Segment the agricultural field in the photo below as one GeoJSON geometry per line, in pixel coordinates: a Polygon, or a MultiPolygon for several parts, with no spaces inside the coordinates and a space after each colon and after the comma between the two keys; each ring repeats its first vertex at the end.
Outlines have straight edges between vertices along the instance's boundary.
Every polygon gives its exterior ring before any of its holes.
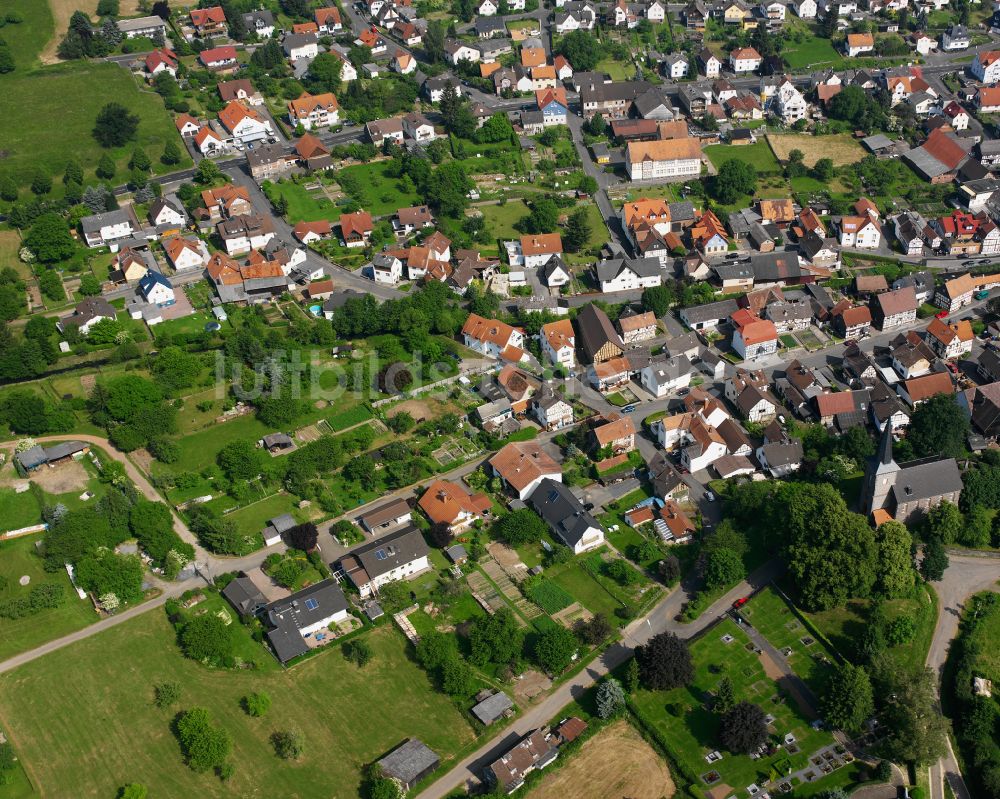
{"type": "Polygon", "coordinates": [[[848,134],[815,136],[808,134],[768,134],[767,139],[779,159],[787,162],[789,153],[794,149],[800,150],[804,155],[804,163],[811,167],[821,158],[832,158],[835,167],[855,163],[865,157],[866,153],[859,143],[848,134]]]}
{"type": "Polygon", "coordinates": [[[669,771],[664,761],[628,722],[621,720],[608,726],[586,741],[567,763],[543,777],[527,795],[531,799],[607,799],[611,797],[628,797],[632,799],[668,799],[674,795],[676,790],[669,771]]]}
{"type": "MultiPolygon", "coordinates": [[[[0,542],[0,602],[27,596],[32,587],[45,583],[53,583],[63,587],[63,599],[60,605],[19,619],[0,619],[0,661],[21,652],[29,650],[45,642],[73,632],[97,621],[98,617],[89,599],[80,600],[65,571],[50,573],[45,571],[42,559],[34,552],[41,535],[32,535],[0,542]],[[19,583],[26,576],[29,582],[23,586],[19,583]]],[[[0,796],[6,795],[0,790],[0,796]]]]}
{"type": "Polygon", "coordinates": [[[0,677],[0,718],[40,795],[102,799],[114,795],[122,784],[138,780],[147,785],[151,796],[280,796],[294,798],[357,795],[363,766],[411,736],[422,740],[442,758],[442,768],[473,739],[473,730],[448,698],[434,690],[425,674],[407,655],[405,638],[393,627],[386,625],[365,636],[375,652],[372,660],[363,670],[347,662],[338,649],[320,654],[289,670],[221,671],[209,669],[181,656],[165,614],[153,611],[0,677]],[[184,764],[170,725],[177,711],[202,706],[232,737],[235,775],[225,784],[212,774],[196,774],[184,764]],[[268,738],[273,730],[298,729],[305,739],[305,754],[293,764],[276,757],[268,738]],[[162,711],[152,704],[153,685],[168,678],[183,686],[179,705],[162,711]],[[254,690],[269,693],[273,705],[265,718],[251,719],[240,707],[240,698],[254,690]],[[72,708],[66,703],[66,685],[74,686],[72,708]]]}
{"type": "Polygon", "coordinates": [[[696,673],[692,685],[664,692],[639,690],[634,701],[642,722],[655,730],[683,771],[692,777],[701,790],[713,789],[713,796],[746,798],[751,784],[762,786],[779,775],[786,776],[798,796],[807,796],[826,788],[847,785],[855,779],[857,769],[853,764],[841,765],[826,777],[810,760],[819,751],[835,747],[832,733],[812,729],[811,722],[816,718],[807,698],[787,684],[787,679],[778,665],[755,652],[744,629],[728,618],[690,646],[696,673]],[[793,751],[783,747],[774,754],[754,760],[747,756],[723,752],[718,740],[719,716],[710,709],[709,698],[726,675],[733,682],[736,699],[752,701],[773,718],[771,726],[772,738],[784,739],[789,733],[794,736],[793,751]],[[705,757],[716,749],[722,753],[722,758],[710,764],[705,757]]]}
{"type": "Polygon", "coordinates": [[[726,161],[733,160],[745,161],[755,167],[759,175],[778,173],[780,169],[777,159],[766,141],[759,141],[754,144],[739,146],[733,146],[726,144],[712,145],[704,148],[704,152],[717,169],[726,161]]]}

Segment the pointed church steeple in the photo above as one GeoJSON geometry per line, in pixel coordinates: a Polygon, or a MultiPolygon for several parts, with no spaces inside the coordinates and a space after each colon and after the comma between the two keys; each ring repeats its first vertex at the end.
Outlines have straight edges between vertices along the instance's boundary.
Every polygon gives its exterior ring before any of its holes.
{"type": "Polygon", "coordinates": [[[893,439],[892,432],[892,425],[886,421],[879,444],[877,455],[878,462],[882,465],[888,465],[893,463],[892,446],[893,439]]]}
{"type": "Polygon", "coordinates": [[[868,460],[862,497],[863,512],[867,515],[878,509],[885,508],[889,501],[890,494],[900,471],[898,464],[894,460],[892,450],[892,427],[891,422],[887,420],[879,444],[876,456],[868,460]]]}

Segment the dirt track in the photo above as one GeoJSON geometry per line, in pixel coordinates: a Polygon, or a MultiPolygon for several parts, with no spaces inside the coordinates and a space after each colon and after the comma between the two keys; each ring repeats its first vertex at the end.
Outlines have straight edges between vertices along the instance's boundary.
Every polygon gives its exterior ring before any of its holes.
{"type": "Polygon", "coordinates": [[[666,764],[632,727],[626,721],[619,721],[588,740],[568,763],[543,778],[536,788],[526,795],[532,799],[656,799],[669,799],[676,791],[666,764]]]}

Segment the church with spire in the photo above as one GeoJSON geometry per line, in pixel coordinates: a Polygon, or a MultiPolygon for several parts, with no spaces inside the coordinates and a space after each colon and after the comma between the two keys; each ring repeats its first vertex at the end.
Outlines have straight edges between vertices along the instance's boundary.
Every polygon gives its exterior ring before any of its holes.
{"type": "Polygon", "coordinates": [[[891,425],[886,424],[876,455],[868,459],[862,496],[863,512],[877,524],[893,519],[907,524],[921,520],[928,510],[943,501],[958,504],[962,489],[961,474],[955,459],[935,456],[898,464],[893,457],[891,425]]]}

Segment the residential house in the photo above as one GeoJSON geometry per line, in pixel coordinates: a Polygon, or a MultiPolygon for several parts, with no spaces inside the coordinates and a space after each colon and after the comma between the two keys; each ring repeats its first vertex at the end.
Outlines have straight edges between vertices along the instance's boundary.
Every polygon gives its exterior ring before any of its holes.
{"type": "Polygon", "coordinates": [[[487,319],[476,314],[470,314],[461,331],[465,346],[489,357],[501,359],[516,363],[524,357],[524,340],[522,331],[498,320],[487,319]]]}
{"type": "Polygon", "coordinates": [[[992,383],[967,389],[958,393],[957,398],[959,404],[969,417],[973,430],[990,440],[995,440],[1000,434],[1000,383],[992,383]]]}
{"type": "Polygon", "coordinates": [[[382,536],[349,552],[340,559],[337,568],[354,584],[362,598],[378,594],[378,589],[387,583],[411,578],[429,569],[429,549],[419,528],[410,523],[402,528],[382,536]]]}
{"type": "Polygon", "coordinates": [[[248,32],[262,39],[269,38],[274,34],[275,28],[275,21],[271,11],[265,9],[263,10],[257,10],[242,14],[243,20],[248,32]]]}
{"type": "Polygon", "coordinates": [[[116,242],[123,239],[131,238],[138,230],[139,226],[131,207],[127,206],[112,211],[84,217],[80,221],[80,227],[84,240],[88,247],[110,246],[116,248],[116,242]]]}
{"type": "Polygon", "coordinates": [[[817,5],[816,0],[792,0],[792,6],[798,16],[803,19],[814,19],[817,14],[817,5]]]}
{"type": "Polygon", "coordinates": [[[597,364],[623,355],[625,347],[624,343],[612,325],[605,312],[593,304],[587,304],[581,309],[576,319],[582,351],[588,363],[597,364]]]}
{"type": "Polygon", "coordinates": [[[935,361],[935,354],[932,348],[928,346],[916,331],[911,331],[904,335],[900,334],[890,343],[889,353],[892,361],[892,366],[903,379],[907,379],[928,373],[935,361]]]}
{"type": "Polygon", "coordinates": [[[943,372],[932,372],[900,382],[896,386],[897,392],[903,400],[913,408],[930,398],[939,394],[954,394],[954,388],[950,374],[946,371],[943,372]]]}
{"type": "Polygon", "coordinates": [[[573,369],[575,365],[575,334],[570,319],[563,319],[543,325],[540,330],[541,350],[551,364],[563,367],[568,370],[573,369]]]}
{"type": "Polygon", "coordinates": [[[652,361],[641,369],[639,375],[642,386],[651,394],[658,399],[666,396],[671,393],[690,386],[692,375],[692,366],[690,361],[686,356],[683,355],[666,359],[652,361]]]}
{"type": "Polygon", "coordinates": [[[149,269],[138,284],[138,292],[146,302],[159,308],[168,307],[174,305],[176,300],[172,282],[157,271],[149,269]]]}
{"type": "Polygon", "coordinates": [[[857,339],[868,335],[872,322],[871,309],[867,306],[853,306],[849,300],[843,300],[831,309],[830,314],[832,326],[843,339],[857,339]]]}
{"type": "Polygon", "coordinates": [[[800,469],[803,458],[803,446],[801,440],[793,439],[786,442],[777,442],[767,443],[758,448],[755,454],[763,469],[773,478],[781,478],[800,469]]]}
{"type": "Polygon", "coordinates": [[[746,47],[744,48],[736,48],[730,53],[729,60],[731,69],[737,74],[754,72],[760,68],[763,59],[754,47],[746,47]]]}
{"type": "Polygon", "coordinates": [[[402,144],[404,137],[404,132],[402,119],[398,117],[387,119],[373,120],[366,123],[366,132],[369,138],[376,147],[380,147],[384,145],[385,141],[389,140],[396,144],[402,144]]]}
{"type": "Polygon", "coordinates": [[[970,45],[970,35],[968,30],[964,25],[954,24],[943,30],[941,37],[941,47],[943,51],[951,52],[968,49],[970,45]]]}
{"type": "Polygon", "coordinates": [[[595,273],[602,292],[633,291],[661,285],[662,277],[661,261],[658,257],[632,258],[619,257],[600,261],[595,265],[595,273]]]}
{"type": "Polygon", "coordinates": [[[404,133],[412,139],[420,143],[425,143],[433,140],[436,134],[433,125],[422,114],[415,112],[411,112],[403,116],[402,123],[404,133]]]}
{"type": "Polygon", "coordinates": [[[546,383],[533,396],[529,405],[529,411],[539,423],[543,430],[557,430],[573,424],[574,419],[572,405],[564,399],[562,395],[552,390],[546,383]]]}
{"type": "Polygon", "coordinates": [[[948,323],[941,319],[933,318],[926,331],[926,341],[938,356],[945,359],[954,359],[971,354],[975,336],[970,322],[966,320],[948,323]]]}
{"type": "Polygon", "coordinates": [[[217,223],[216,230],[223,243],[228,255],[232,256],[263,248],[276,236],[271,215],[248,214],[228,218],[217,223]]]}
{"type": "Polygon", "coordinates": [[[264,104],[264,97],[255,90],[252,82],[248,79],[236,79],[217,83],[217,90],[223,102],[228,103],[236,101],[252,106],[259,106],[264,104]]]}
{"type": "Polygon", "coordinates": [[[196,35],[203,38],[227,35],[228,25],[223,8],[219,6],[212,7],[192,9],[190,13],[190,21],[196,35]]]}
{"type": "Polygon", "coordinates": [[[964,306],[972,303],[974,294],[977,288],[976,283],[972,275],[966,272],[953,279],[946,280],[936,292],[934,300],[935,304],[951,313],[964,306]]]}
{"type": "Polygon", "coordinates": [[[870,33],[849,33],[846,38],[845,43],[845,50],[847,55],[852,58],[857,57],[865,53],[870,53],[874,52],[874,36],[870,33]]]}
{"type": "Polygon", "coordinates": [[[688,230],[692,246],[707,257],[721,255],[728,251],[729,240],[722,223],[712,211],[706,209],[703,213],[688,230]]]}
{"type": "Polygon", "coordinates": [[[455,482],[437,480],[429,485],[422,495],[418,505],[432,523],[446,525],[453,536],[468,530],[475,522],[484,520],[490,516],[492,505],[489,497],[481,493],[472,494],[455,482]]]}
{"type": "Polygon", "coordinates": [[[378,253],[373,258],[371,266],[372,272],[373,282],[394,285],[400,281],[402,277],[402,261],[397,257],[389,253],[378,253]]]}
{"type": "Polygon", "coordinates": [[[599,419],[591,431],[597,450],[609,450],[612,455],[617,455],[629,452],[636,448],[636,430],[635,425],[630,416],[619,416],[615,413],[599,419]]]}
{"type": "Polygon", "coordinates": [[[118,30],[126,39],[141,38],[148,38],[154,41],[166,41],[169,33],[166,22],[159,16],[154,15],[130,19],[118,19],[115,24],[118,30]]]}
{"type": "Polygon", "coordinates": [[[169,73],[172,77],[176,77],[178,62],[176,54],[171,50],[167,48],[159,48],[148,54],[145,60],[145,68],[147,73],[151,78],[162,72],[169,73]]]}
{"type": "Polygon", "coordinates": [[[238,56],[236,48],[232,46],[222,46],[203,50],[199,54],[198,59],[201,64],[207,69],[221,72],[234,70],[238,63],[238,56]]]}
{"type": "Polygon", "coordinates": [[[600,525],[572,492],[569,487],[554,479],[546,477],[542,479],[529,497],[529,504],[549,526],[554,536],[571,549],[574,554],[579,554],[604,545],[604,532],[600,525]]]}
{"type": "MultiPolygon", "coordinates": [[[[554,125],[565,125],[567,120],[568,106],[565,89],[559,87],[536,90],[535,94],[536,106],[543,116],[543,125],[546,127],[554,125]]],[[[554,80],[554,71],[551,79],[554,80]]]]}
{"type": "Polygon", "coordinates": [[[247,163],[251,174],[257,182],[261,183],[265,180],[272,180],[289,171],[296,166],[298,159],[294,151],[289,153],[282,144],[268,144],[260,145],[255,149],[246,151],[247,163]]]}
{"type": "Polygon", "coordinates": [[[914,287],[905,286],[899,289],[874,295],[871,300],[872,315],[877,326],[882,330],[889,330],[913,322],[916,318],[917,303],[914,287]]]}
{"type": "Polygon", "coordinates": [[[165,254],[170,265],[176,272],[203,267],[209,258],[209,252],[204,242],[199,239],[191,239],[177,236],[165,238],[162,244],[165,254]]]}
{"type": "Polygon", "coordinates": [[[705,77],[710,79],[719,77],[721,73],[722,63],[720,59],[708,49],[705,48],[699,52],[697,59],[699,68],[705,77]]]}
{"type": "Polygon", "coordinates": [[[623,342],[627,345],[633,345],[654,338],[657,333],[657,324],[655,316],[652,312],[637,313],[628,309],[619,316],[616,323],[623,342]]]}
{"type": "Polygon", "coordinates": [[[679,313],[682,322],[689,328],[696,331],[717,329],[722,321],[729,319],[731,315],[737,311],[739,307],[735,299],[727,299],[698,306],[693,306],[681,309],[679,313]]]}
{"type": "Polygon", "coordinates": [[[701,415],[695,414],[692,419],[686,435],[687,442],[681,450],[681,463],[692,474],[708,468],[720,458],[728,454],[728,449],[724,440],[718,430],[703,419],[701,415]]]}
{"type": "Polygon", "coordinates": [[[744,360],[753,360],[777,353],[778,341],[778,333],[772,321],[759,319],[745,309],[741,309],[732,315],[731,319],[734,327],[734,331],[732,345],[737,354],[744,360]]]}
{"type": "Polygon", "coordinates": [[[405,500],[397,498],[381,504],[367,511],[359,517],[359,523],[363,529],[374,535],[399,527],[412,521],[412,510],[405,500]]]}
{"type": "Polygon", "coordinates": [[[494,476],[499,477],[506,488],[523,501],[528,499],[543,481],[553,482],[562,480],[562,472],[558,463],[535,441],[511,442],[500,449],[488,462],[494,476]]]}
{"type": "Polygon", "coordinates": [[[237,101],[233,101],[226,105],[218,114],[218,118],[225,129],[233,138],[245,144],[263,141],[272,134],[271,122],[265,116],[237,101]]]}
{"type": "Polygon", "coordinates": [[[603,394],[615,391],[625,385],[630,381],[633,369],[631,362],[623,356],[619,356],[593,364],[587,368],[587,380],[590,385],[603,394]]]}
{"type": "Polygon", "coordinates": [[[523,258],[523,267],[530,269],[542,266],[553,256],[563,256],[563,245],[559,232],[549,234],[536,234],[520,237],[520,251],[523,258]]]}
{"type": "Polygon", "coordinates": [[[289,123],[294,127],[301,126],[307,130],[314,130],[335,125],[339,122],[339,105],[335,96],[331,93],[312,95],[305,91],[297,99],[289,101],[287,105],[289,123]]]}
{"type": "Polygon", "coordinates": [[[447,60],[456,67],[461,61],[474,62],[479,62],[481,59],[481,53],[479,49],[456,40],[450,39],[445,42],[444,48],[447,60]]]}
{"type": "Polygon", "coordinates": [[[293,62],[303,59],[313,59],[318,55],[319,49],[318,37],[316,33],[287,33],[282,42],[282,48],[287,58],[293,62]]]}
{"type": "Polygon", "coordinates": [[[265,606],[263,610],[268,628],[266,635],[269,643],[278,659],[284,664],[310,651],[310,641],[321,632],[327,631],[330,626],[345,621],[348,617],[349,605],[343,592],[336,580],[330,578],[311,585],[265,606]]]}
{"type": "Polygon", "coordinates": [[[86,337],[95,325],[104,320],[115,320],[117,311],[102,297],[87,297],[76,305],[73,312],[68,316],[60,318],[57,324],[58,329],[63,333],[71,327],[77,329],[82,337],[86,337]]]}
{"type": "Polygon", "coordinates": [[[842,247],[857,249],[876,249],[880,246],[882,234],[878,220],[867,215],[865,216],[848,216],[841,219],[839,227],[839,242],[842,247]]]}
{"type": "Polygon", "coordinates": [[[322,219],[314,222],[300,222],[295,225],[292,232],[296,239],[307,245],[320,240],[328,238],[332,235],[332,226],[328,220],[322,219]]]}
{"type": "Polygon", "coordinates": [[[374,225],[371,215],[363,210],[340,215],[341,238],[346,247],[363,247],[368,244],[374,225]]]}
{"type": "Polygon", "coordinates": [[[529,734],[502,756],[485,768],[485,776],[488,783],[500,787],[508,796],[524,785],[526,775],[537,769],[543,769],[554,761],[558,756],[559,750],[541,730],[536,730],[529,734]]]}
{"type": "Polygon", "coordinates": [[[317,8],[314,13],[314,17],[319,33],[329,35],[335,34],[343,30],[342,19],[339,8],[332,6],[328,7],[317,8]]]}

